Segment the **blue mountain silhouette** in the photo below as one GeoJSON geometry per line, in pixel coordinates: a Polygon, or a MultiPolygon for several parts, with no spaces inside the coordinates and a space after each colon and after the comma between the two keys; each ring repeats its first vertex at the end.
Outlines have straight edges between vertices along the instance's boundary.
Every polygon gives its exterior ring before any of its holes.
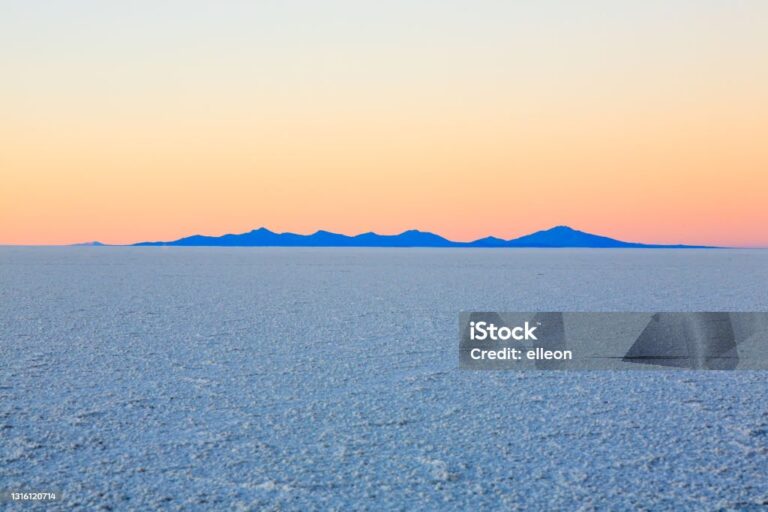
{"type": "Polygon", "coordinates": [[[108,245],[98,241],[90,241],[92,242],[88,242],[73,244],[73,246],[82,246],[99,247],[108,245]]]}
{"type": "Polygon", "coordinates": [[[263,227],[243,234],[228,234],[216,237],[212,236],[195,235],[168,242],[143,242],[132,245],[139,246],[269,246],[292,247],[467,247],[488,248],[499,247],[522,248],[661,248],[706,248],[702,246],[646,244],[622,241],[581,231],[565,226],[557,226],[552,228],[509,240],[492,237],[483,238],[470,242],[455,242],[433,233],[416,230],[409,230],[396,235],[382,235],[371,232],[350,236],[321,230],[309,235],[303,235],[292,233],[276,233],[263,227]]]}
{"type": "Polygon", "coordinates": [[[688,246],[680,245],[655,245],[621,241],[611,238],[581,231],[565,226],[557,226],[546,230],[540,231],[505,242],[505,247],[573,247],[596,248],[652,248],[671,247],[682,248],[688,246]]]}

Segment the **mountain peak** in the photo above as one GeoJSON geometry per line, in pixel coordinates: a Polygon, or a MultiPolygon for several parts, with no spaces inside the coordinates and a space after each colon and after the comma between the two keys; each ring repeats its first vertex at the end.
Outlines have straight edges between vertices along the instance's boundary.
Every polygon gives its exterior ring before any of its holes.
{"type": "Polygon", "coordinates": [[[521,247],[550,247],[593,248],[621,248],[642,247],[643,244],[630,243],[603,236],[593,234],[578,230],[565,225],[559,225],[548,229],[535,232],[509,241],[509,245],[521,247]]]}
{"type": "Polygon", "coordinates": [[[539,231],[542,232],[582,232],[566,225],[557,225],[555,226],[545,230],[539,231]]]}

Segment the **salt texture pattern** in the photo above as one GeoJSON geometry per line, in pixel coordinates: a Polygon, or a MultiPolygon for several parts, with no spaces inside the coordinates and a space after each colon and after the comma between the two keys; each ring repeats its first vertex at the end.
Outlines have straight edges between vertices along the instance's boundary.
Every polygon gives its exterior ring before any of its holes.
{"type": "Polygon", "coordinates": [[[458,311],[632,311],[767,310],[768,302],[768,251],[702,250],[652,250],[153,248],[8,248],[0,248],[0,489],[60,490],[64,499],[38,508],[49,510],[149,510],[271,509],[312,510],[636,509],[700,510],[709,509],[759,510],[768,503],[768,374],[760,372],[477,372],[458,369],[458,311]]]}

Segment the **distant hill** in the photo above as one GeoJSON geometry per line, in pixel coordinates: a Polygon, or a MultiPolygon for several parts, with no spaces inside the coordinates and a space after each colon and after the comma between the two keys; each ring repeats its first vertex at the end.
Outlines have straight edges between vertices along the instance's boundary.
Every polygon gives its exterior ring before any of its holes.
{"type": "Polygon", "coordinates": [[[425,247],[528,248],[706,248],[702,246],[646,244],[622,241],[581,231],[565,226],[558,226],[509,240],[492,237],[481,238],[472,242],[455,242],[433,233],[414,230],[409,230],[396,235],[382,235],[371,232],[350,236],[321,230],[309,235],[303,235],[292,233],[276,233],[263,227],[246,233],[215,236],[195,235],[168,242],[142,242],[132,245],[137,246],[239,246],[247,247],[262,246],[289,247],[425,247]]]}
{"type": "Polygon", "coordinates": [[[704,248],[703,246],[669,245],[646,244],[622,241],[607,237],[593,234],[574,229],[567,226],[557,226],[546,230],[540,231],[504,242],[503,247],[544,247],[603,248],[704,248]]]}
{"type": "Polygon", "coordinates": [[[90,241],[92,242],[88,242],[73,244],[73,246],[86,246],[97,247],[103,246],[107,245],[98,241],[90,241]]]}

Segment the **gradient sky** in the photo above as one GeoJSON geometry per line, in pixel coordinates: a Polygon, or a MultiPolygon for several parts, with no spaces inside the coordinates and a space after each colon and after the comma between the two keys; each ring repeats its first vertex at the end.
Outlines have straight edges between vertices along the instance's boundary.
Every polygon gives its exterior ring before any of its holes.
{"type": "Polygon", "coordinates": [[[507,238],[559,224],[633,241],[768,246],[768,8],[766,0],[565,1],[339,1],[51,1],[5,0],[0,21],[0,244],[55,244],[99,240],[110,243],[173,239],[195,233],[220,234],[266,226],[277,231],[313,232],[319,228],[351,234],[372,230],[390,234],[417,227],[461,241],[491,235],[507,238]]]}

